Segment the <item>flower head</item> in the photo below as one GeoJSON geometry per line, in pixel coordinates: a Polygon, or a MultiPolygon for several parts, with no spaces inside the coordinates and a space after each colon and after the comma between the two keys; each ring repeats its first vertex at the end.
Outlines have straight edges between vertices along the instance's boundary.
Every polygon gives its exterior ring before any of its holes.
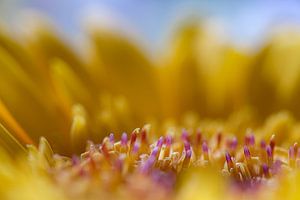
{"type": "Polygon", "coordinates": [[[269,198],[278,199],[297,199],[299,195],[297,189],[300,179],[299,123],[296,118],[300,116],[298,103],[299,99],[299,77],[290,74],[299,74],[298,66],[300,62],[297,52],[300,50],[284,40],[275,37],[270,40],[270,45],[250,56],[229,44],[219,43],[213,34],[194,24],[188,24],[180,29],[174,39],[169,53],[156,65],[136,44],[120,35],[102,30],[91,31],[91,47],[83,59],[48,27],[38,28],[29,38],[17,39],[1,32],[0,37],[0,180],[0,199],[7,199],[142,199],[235,199],[241,197],[263,199],[269,198]],[[289,49],[295,53],[286,54],[289,49]],[[289,111],[280,111],[283,107],[289,111]],[[142,127],[136,127],[148,123],[142,127]]]}

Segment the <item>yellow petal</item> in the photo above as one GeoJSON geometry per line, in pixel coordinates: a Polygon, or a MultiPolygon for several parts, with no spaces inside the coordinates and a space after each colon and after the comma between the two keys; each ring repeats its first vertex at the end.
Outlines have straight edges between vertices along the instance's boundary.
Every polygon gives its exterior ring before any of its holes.
{"type": "Polygon", "coordinates": [[[21,153],[26,153],[26,151],[25,149],[12,134],[8,132],[8,130],[4,128],[4,127],[0,122],[0,141],[1,147],[8,151],[10,154],[15,156],[18,153],[23,152],[21,153]]]}
{"type": "Polygon", "coordinates": [[[86,112],[82,106],[78,104],[73,106],[73,119],[71,129],[71,138],[72,146],[74,150],[79,152],[83,150],[86,144],[87,136],[88,132],[87,131],[87,125],[86,112]]]}
{"type": "Polygon", "coordinates": [[[133,42],[115,33],[109,33],[100,30],[93,32],[92,37],[94,44],[92,59],[93,61],[92,70],[100,73],[94,73],[91,75],[95,81],[101,78],[104,80],[100,80],[104,85],[105,89],[110,91],[114,95],[123,96],[128,100],[130,108],[134,111],[137,116],[137,120],[139,121],[149,116],[155,115],[159,117],[159,108],[160,108],[158,92],[158,81],[156,76],[157,71],[151,62],[133,42]],[[96,68],[103,67],[100,71],[96,68]]]}
{"type": "Polygon", "coordinates": [[[39,144],[39,148],[38,150],[40,155],[46,160],[49,165],[49,166],[53,165],[53,154],[54,154],[52,149],[50,145],[46,139],[47,138],[41,137],[40,140],[39,144]]]}
{"type": "Polygon", "coordinates": [[[7,124],[16,134],[19,139],[26,144],[33,144],[33,142],[31,138],[29,136],[22,128],[17,122],[6,108],[0,98],[0,120],[7,124]]]}

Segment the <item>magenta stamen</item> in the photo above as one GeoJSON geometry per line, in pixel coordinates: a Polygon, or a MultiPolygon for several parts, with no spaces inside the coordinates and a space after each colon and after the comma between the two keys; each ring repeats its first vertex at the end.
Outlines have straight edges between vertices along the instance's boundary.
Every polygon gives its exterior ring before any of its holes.
{"type": "Polygon", "coordinates": [[[110,133],[109,138],[110,143],[112,143],[113,145],[114,141],[114,134],[112,133],[110,133]]]}
{"type": "Polygon", "coordinates": [[[233,164],[233,162],[231,156],[227,151],[225,154],[226,161],[228,166],[228,169],[230,169],[234,167],[233,164]]]}
{"type": "Polygon", "coordinates": [[[227,147],[231,150],[235,150],[237,148],[238,142],[237,138],[235,137],[231,138],[233,139],[228,139],[226,142],[227,147]]]}
{"type": "Polygon", "coordinates": [[[72,157],[72,165],[74,166],[79,164],[80,162],[80,160],[78,156],[74,155],[72,157]]]}
{"type": "Polygon", "coordinates": [[[249,142],[249,144],[252,146],[255,145],[255,136],[252,134],[250,134],[249,139],[250,144],[249,142]]]}
{"type": "Polygon", "coordinates": [[[164,138],[162,135],[157,142],[156,146],[160,148],[161,148],[164,142],[164,138]]]}
{"type": "Polygon", "coordinates": [[[186,153],[186,158],[191,158],[192,152],[191,150],[187,150],[186,153]]]}
{"type": "Polygon", "coordinates": [[[246,158],[246,159],[250,159],[251,156],[249,148],[246,146],[244,146],[244,154],[246,158]]]}
{"type": "Polygon", "coordinates": [[[272,169],[272,174],[278,174],[276,173],[280,172],[282,164],[283,163],[279,160],[275,160],[274,164],[272,166],[271,171],[272,169]]]}
{"type": "Polygon", "coordinates": [[[157,156],[159,151],[159,147],[156,146],[156,148],[155,146],[150,155],[150,157],[156,157],[157,156]]]}
{"type": "Polygon", "coordinates": [[[132,152],[133,150],[133,153],[137,153],[138,152],[140,147],[139,143],[135,142],[137,143],[134,143],[133,148],[132,152]]]}
{"type": "Polygon", "coordinates": [[[263,163],[262,165],[262,169],[263,173],[265,176],[269,176],[269,168],[267,164],[263,163]]]}
{"type": "Polygon", "coordinates": [[[266,144],[265,140],[261,140],[260,145],[260,146],[262,149],[266,149],[266,144]]]}
{"type": "Polygon", "coordinates": [[[273,154],[271,146],[267,146],[266,151],[269,158],[272,158],[273,156],[273,154]]]}
{"type": "Polygon", "coordinates": [[[137,135],[135,131],[133,132],[132,132],[130,140],[130,146],[132,146],[135,142],[137,138],[137,135]]]}
{"type": "Polygon", "coordinates": [[[250,135],[246,135],[245,138],[245,145],[250,146],[256,145],[255,144],[255,138],[253,134],[248,134],[250,135]]]}
{"type": "Polygon", "coordinates": [[[230,154],[227,152],[225,154],[226,161],[227,163],[231,163],[232,162],[230,154]]]}
{"type": "Polygon", "coordinates": [[[139,171],[143,174],[146,174],[150,171],[154,164],[156,159],[155,158],[155,157],[150,156],[147,161],[145,161],[141,166],[141,170],[139,171]]]}
{"type": "Polygon", "coordinates": [[[152,166],[156,160],[155,157],[150,156],[148,160],[147,159],[148,166],[152,166]]]}
{"type": "Polygon", "coordinates": [[[181,137],[183,141],[188,141],[188,133],[186,129],[183,129],[182,132],[182,136],[181,137]]]}
{"type": "Polygon", "coordinates": [[[171,146],[172,142],[172,137],[173,136],[167,135],[165,139],[165,142],[166,146],[169,146],[167,147],[171,146]]]}
{"type": "Polygon", "coordinates": [[[127,146],[127,140],[128,142],[127,133],[124,132],[121,137],[121,145],[123,146],[127,146]]]}
{"type": "Polygon", "coordinates": [[[191,149],[191,146],[189,142],[185,141],[184,144],[185,151],[187,151],[191,149]]]}
{"type": "Polygon", "coordinates": [[[208,146],[206,142],[204,141],[202,144],[202,150],[204,153],[208,153],[208,146]]]}
{"type": "Polygon", "coordinates": [[[230,144],[230,148],[233,150],[236,149],[237,145],[238,145],[238,141],[236,137],[233,137],[230,144]]]}

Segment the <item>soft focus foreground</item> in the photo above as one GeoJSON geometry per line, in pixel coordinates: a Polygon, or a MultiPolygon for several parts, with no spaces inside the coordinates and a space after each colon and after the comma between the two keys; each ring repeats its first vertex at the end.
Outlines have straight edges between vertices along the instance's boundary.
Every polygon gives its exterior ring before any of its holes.
{"type": "Polygon", "coordinates": [[[4,30],[0,32],[0,140],[1,147],[0,188],[0,199],[160,199],[256,199],[299,199],[296,186],[300,183],[300,150],[296,142],[300,142],[300,109],[298,105],[300,90],[300,32],[295,30],[278,32],[268,39],[257,52],[246,53],[225,42],[199,24],[190,23],[180,27],[161,57],[153,61],[134,42],[115,32],[100,29],[89,32],[90,46],[79,51],[84,53],[80,55],[49,27],[41,26],[33,30],[29,35],[14,37],[4,30]]]}

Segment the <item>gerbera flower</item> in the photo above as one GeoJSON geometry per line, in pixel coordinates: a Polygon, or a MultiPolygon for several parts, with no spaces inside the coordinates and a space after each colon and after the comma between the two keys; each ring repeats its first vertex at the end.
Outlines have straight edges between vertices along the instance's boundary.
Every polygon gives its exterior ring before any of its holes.
{"type": "Polygon", "coordinates": [[[188,199],[231,199],[250,198],[297,199],[297,185],[299,181],[299,123],[292,117],[300,114],[297,104],[298,97],[299,63],[297,42],[290,43],[291,38],[298,38],[299,34],[284,33],[276,35],[257,53],[246,53],[221,40],[204,27],[191,23],[180,28],[171,43],[170,48],[158,64],[153,62],[134,42],[114,32],[99,30],[90,32],[91,44],[84,56],[75,51],[57,34],[49,27],[38,27],[29,37],[23,38],[21,34],[16,38],[3,30],[0,35],[0,160],[0,195],[1,199],[188,199]],[[280,111],[287,108],[288,112],[280,111]]]}

